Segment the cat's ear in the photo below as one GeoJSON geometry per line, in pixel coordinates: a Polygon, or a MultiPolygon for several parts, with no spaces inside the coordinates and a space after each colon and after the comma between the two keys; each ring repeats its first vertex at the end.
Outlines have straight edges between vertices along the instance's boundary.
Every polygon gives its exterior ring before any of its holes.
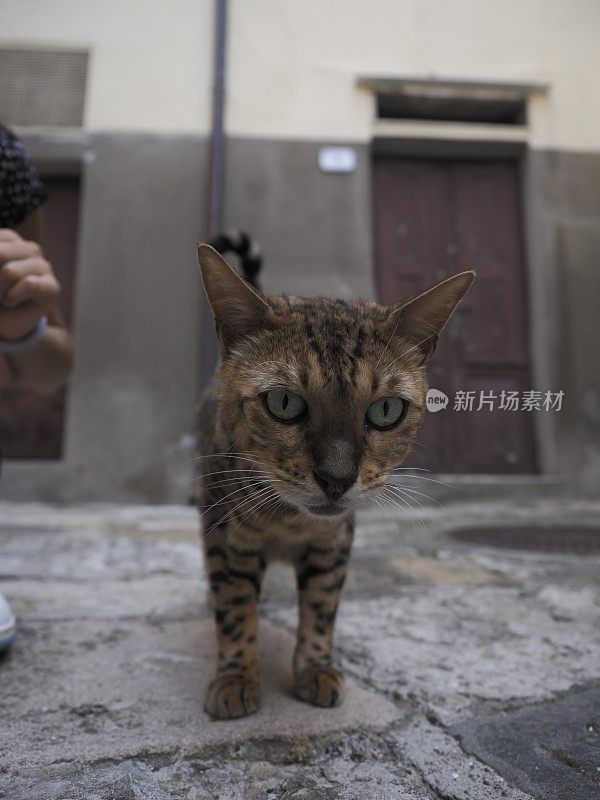
{"type": "Polygon", "coordinates": [[[420,364],[425,363],[435,350],[438,336],[446,324],[459,303],[470,287],[476,275],[475,271],[465,271],[443,281],[414,298],[402,306],[397,307],[392,316],[395,335],[400,335],[414,343],[415,348],[422,358],[420,364]]]}
{"type": "Polygon", "coordinates": [[[238,275],[214,248],[206,244],[199,244],[197,255],[204,286],[214,317],[218,336],[224,344],[231,344],[235,339],[250,333],[263,325],[269,307],[265,300],[238,275]]]}

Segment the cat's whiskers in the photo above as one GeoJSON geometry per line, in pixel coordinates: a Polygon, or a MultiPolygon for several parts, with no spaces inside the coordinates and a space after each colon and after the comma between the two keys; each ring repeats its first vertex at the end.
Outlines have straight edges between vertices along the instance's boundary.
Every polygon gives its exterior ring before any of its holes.
{"type": "MultiPolygon", "coordinates": [[[[394,520],[391,515],[385,504],[391,505],[395,509],[400,509],[401,511],[410,510],[408,505],[401,498],[387,495],[384,488],[384,490],[379,498],[380,503],[383,503],[383,507],[387,510],[387,514],[394,529],[397,529],[397,525],[398,519],[394,520]]],[[[416,527],[414,517],[412,520],[413,526],[413,532],[416,536],[416,527]]]]}
{"type": "MultiPolygon", "coordinates": [[[[453,490],[458,491],[458,487],[443,481],[426,476],[418,475],[413,475],[405,474],[400,477],[408,479],[420,480],[432,482],[453,490]]],[[[399,470],[397,469],[392,471],[388,474],[392,475],[396,475],[399,470]]]]}
{"type": "Polygon", "coordinates": [[[263,470],[253,469],[222,469],[205,473],[201,473],[195,476],[193,480],[198,480],[205,477],[209,477],[215,475],[224,475],[236,473],[259,473],[263,470]]]}
{"type": "MultiPolygon", "coordinates": [[[[399,496],[388,494],[384,491],[384,501],[396,508],[400,509],[402,511],[414,512],[415,511],[414,507],[407,502],[407,500],[399,496]]],[[[417,536],[417,522],[421,522],[420,518],[418,517],[411,516],[411,520],[413,527],[413,535],[417,536]]]]}
{"type": "Polygon", "coordinates": [[[389,483],[384,492],[386,494],[391,495],[391,497],[402,498],[411,510],[417,513],[417,520],[421,525],[426,535],[430,534],[425,522],[418,509],[425,510],[425,508],[419,500],[403,490],[403,488],[396,485],[391,485],[389,483]],[[413,502],[417,504],[417,509],[413,504],[413,502]]]}
{"type": "Polygon", "coordinates": [[[274,492],[273,488],[270,485],[256,490],[235,505],[222,516],[203,534],[202,539],[209,535],[212,531],[234,515],[243,507],[249,503],[254,501],[265,494],[267,492],[274,492]]]}
{"type": "Polygon", "coordinates": [[[228,498],[232,496],[255,486],[258,487],[264,485],[265,481],[261,479],[255,481],[252,483],[242,486],[237,489],[232,491],[209,506],[204,509],[201,513],[202,516],[207,513],[217,506],[225,502],[228,498]]]}
{"type": "Polygon", "coordinates": [[[279,470],[274,469],[272,474],[279,476],[279,480],[290,485],[303,490],[307,490],[308,487],[306,485],[294,480],[286,473],[279,470]]]}
{"type": "Polygon", "coordinates": [[[241,483],[261,478],[268,481],[268,476],[257,471],[257,473],[253,475],[241,476],[237,476],[226,478],[219,480],[214,480],[203,484],[203,488],[215,487],[237,482],[241,483]]]}
{"type": "Polygon", "coordinates": [[[405,467],[398,466],[393,468],[390,472],[401,471],[407,471],[432,472],[432,470],[425,468],[409,467],[411,466],[405,467]]]}
{"type": "Polygon", "coordinates": [[[235,529],[231,532],[226,541],[227,546],[229,544],[232,538],[239,528],[248,520],[250,516],[257,513],[259,509],[265,506],[268,508],[268,505],[274,500],[280,500],[277,492],[273,490],[273,493],[259,501],[258,504],[251,508],[248,512],[244,514],[243,519],[238,524],[235,529]]]}
{"type": "Polygon", "coordinates": [[[416,446],[429,450],[431,449],[429,445],[426,444],[415,440],[411,442],[411,447],[416,446]]]}
{"type": "MultiPolygon", "coordinates": [[[[260,477],[262,477],[261,473],[257,470],[256,474],[240,475],[236,475],[222,479],[228,481],[238,481],[240,482],[260,477]]],[[[203,479],[211,476],[204,476],[200,475],[193,478],[190,482],[192,485],[201,483],[202,487],[206,488],[219,485],[219,480],[214,481],[204,484],[203,479]]],[[[215,475],[222,474],[220,473],[215,473],[215,475]]]]}
{"type": "Polygon", "coordinates": [[[276,501],[271,511],[271,515],[267,518],[266,522],[267,526],[269,525],[273,518],[275,513],[277,510],[279,506],[284,506],[284,502],[280,495],[276,501]]]}
{"type": "Polygon", "coordinates": [[[441,507],[443,505],[436,499],[427,494],[420,491],[412,487],[401,484],[388,484],[388,488],[395,489],[406,492],[409,492],[418,495],[427,499],[441,507]]]}
{"type": "Polygon", "coordinates": [[[203,455],[196,455],[184,463],[188,464],[206,459],[214,458],[216,459],[223,458],[249,461],[255,463],[260,463],[259,459],[255,459],[244,453],[228,452],[221,452],[217,453],[210,453],[203,455]]]}
{"type": "Polygon", "coordinates": [[[377,497],[370,498],[383,512],[387,518],[391,526],[394,527],[395,523],[389,511],[383,503],[381,499],[377,497]]]}
{"type": "MultiPolygon", "coordinates": [[[[439,501],[435,498],[414,488],[403,484],[401,487],[397,484],[391,484],[390,486],[394,488],[401,488],[406,492],[410,492],[421,496],[432,502],[442,510],[443,510],[453,524],[458,524],[455,514],[451,511],[449,506],[439,501]]],[[[450,488],[457,489],[458,487],[448,485],[450,488]]]]}
{"type": "MultiPolygon", "coordinates": [[[[420,494],[435,504],[445,512],[450,518],[453,523],[456,522],[455,516],[450,510],[447,504],[442,503],[433,497],[414,488],[415,487],[408,486],[404,483],[400,484],[393,483],[389,486],[397,487],[400,486],[406,491],[412,492],[416,494],[420,494]]],[[[417,480],[435,483],[444,487],[449,488],[455,491],[459,491],[459,487],[453,485],[427,476],[417,475],[405,475],[395,477],[401,477],[405,480],[417,480]]]]}
{"type": "Polygon", "coordinates": [[[235,479],[243,480],[247,477],[251,478],[260,475],[268,477],[264,469],[248,468],[226,468],[197,474],[191,481],[193,483],[203,480],[205,478],[217,475],[230,476],[232,480],[235,479]]]}

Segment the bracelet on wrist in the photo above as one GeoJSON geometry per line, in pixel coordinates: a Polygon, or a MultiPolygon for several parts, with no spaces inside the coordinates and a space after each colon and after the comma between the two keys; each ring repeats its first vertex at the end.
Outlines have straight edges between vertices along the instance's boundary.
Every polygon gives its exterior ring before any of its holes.
{"type": "Polygon", "coordinates": [[[11,355],[26,352],[35,348],[43,336],[47,328],[48,324],[47,316],[42,316],[34,329],[22,339],[15,341],[8,341],[0,339],[0,354],[11,355]]]}

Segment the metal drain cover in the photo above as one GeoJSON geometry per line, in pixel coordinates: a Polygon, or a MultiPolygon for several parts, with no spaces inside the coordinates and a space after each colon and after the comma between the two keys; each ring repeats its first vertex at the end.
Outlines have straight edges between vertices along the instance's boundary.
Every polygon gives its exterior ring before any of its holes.
{"type": "Polygon", "coordinates": [[[491,766],[512,785],[517,786],[538,800],[598,800],[600,796],[600,688],[571,693],[559,700],[497,714],[478,716],[452,727],[450,732],[459,738],[463,750],[491,766]]]}
{"type": "Polygon", "coordinates": [[[600,553],[600,529],[579,527],[518,527],[477,527],[467,528],[450,531],[447,535],[454,540],[470,544],[491,547],[543,552],[564,553],[583,555],[594,553],[600,553]]]}

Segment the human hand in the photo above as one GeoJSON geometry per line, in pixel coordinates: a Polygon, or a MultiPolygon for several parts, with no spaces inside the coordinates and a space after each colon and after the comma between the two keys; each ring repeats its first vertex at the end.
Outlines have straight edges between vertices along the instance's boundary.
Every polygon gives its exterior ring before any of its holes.
{"type": "Polygon", "coordinates": [[[37,243],[25,240],[12,229],[0,229],[0,339],[7,341],[17,341],[25,337],[34,330],[41,318],[55,308],[60,292],[60,286],[50,264],[43,256],[42,250],[37,243]]]}

